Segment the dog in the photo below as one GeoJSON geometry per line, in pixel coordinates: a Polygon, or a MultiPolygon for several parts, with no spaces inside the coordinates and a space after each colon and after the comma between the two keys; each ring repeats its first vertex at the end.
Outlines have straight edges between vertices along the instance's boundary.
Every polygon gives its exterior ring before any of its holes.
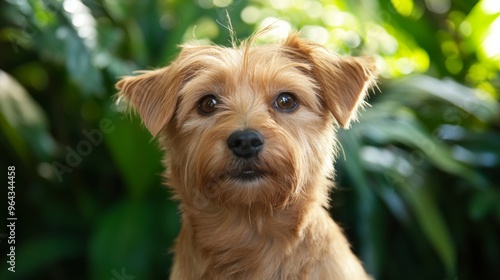
{"type": "Polygon", "coordinates": [[[348,128],[352,120],[356,119],[358,109],[364,105],[367,92],[375,84],[376,68],[373,59],[362,57],[343,57],[328,51],[320,45],[302,38],[299,33],[292,33],[280,42],[256,46],[255,35],[233,47],[185,45],[178,56],[169,66],[122,78],[116,85],[120,96],[138,113],[144,125],[158,141],[165,152],[166,179],[180,205],[182,225],[174,250],[174,262],[169,279],[350,279],[354,280],[371,279],[351,250],[348,242],[341,229],[331,218],[327,210],[334,172],[333,165],[339,149],[335,135],[339,127],[348,128]]]}

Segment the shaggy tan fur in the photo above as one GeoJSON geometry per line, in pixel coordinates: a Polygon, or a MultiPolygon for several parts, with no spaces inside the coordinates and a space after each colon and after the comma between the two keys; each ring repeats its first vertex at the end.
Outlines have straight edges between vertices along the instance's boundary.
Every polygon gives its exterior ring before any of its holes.
{"type": "Polygon", "coordinates": [[[232,48],[213,46],[184,46],[178,58],[167,67],[124,78],[117,83],[120,93],[139,114],[144,124],[159,141],[165,152],[166,178],[180,204],[182,228],[175,247],[175,260],[170,279],[369,279],[339,227],[330,217],[326,210],[333,172],[333,164],[337,151],[335,124],[347,128],[362,103],[368,88],[374,84],[375,67],[373,61],[365,58],[341,57],[330,53],[320,46],[293,34],[281,43],[254,47],[252,40],[232,48]],[[263,146],[256,156],[247,159],[235,156],[226,143],[233,132],[245,129],[257,130],[263,137],[263,146]],[[292,110],[283,110],[275,105],[281,93],[290,93],[298,105],[292,110]],[[213,112],[207,114],[199,111],[200,101],[207,96],[213,96],[217,102],[213,112]],[[249,178],[242,176],[249,173],[258,175],[249,178]]]}

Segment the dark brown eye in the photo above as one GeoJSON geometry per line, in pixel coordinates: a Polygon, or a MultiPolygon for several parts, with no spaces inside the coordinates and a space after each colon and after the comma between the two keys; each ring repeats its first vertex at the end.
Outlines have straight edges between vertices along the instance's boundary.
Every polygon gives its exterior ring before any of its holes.
{"type": "Polygon", "coordinates": [[[217,110],[218,101],[216,97],[213,95],[209,95],[202,97],[198,103],[197,107],[200,114],[205,115],[209,115],[213,113],[217,110]]]}
{"type": "Polygon", "coordinates": [[[279,94],[274,103],[274,106],[278,109],[285,112],[290,112],[296,109],[298,105],[298,103],[296,99],[293,94],[286,92],[279,94]]]}

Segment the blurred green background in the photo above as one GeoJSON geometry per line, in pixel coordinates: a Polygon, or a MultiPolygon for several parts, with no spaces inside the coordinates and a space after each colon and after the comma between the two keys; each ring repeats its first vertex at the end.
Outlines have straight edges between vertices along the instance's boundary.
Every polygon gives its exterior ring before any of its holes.
{"type": "Polygon", "coordinates": [[[7,227],[0,229],[0,279],[166,279],[171,261],[170,248],[179,228],[176,206],[169,198],[169,191],[161,185],[161,155],[150,135],[137,118],[124,116],[113,98],[116,79],[137,70],[165,66],[179,51],[178,45],[195,39],[230,45],[226,10],[230,15],[237,38],[244,39],[261,25],[274,22],[277,28],[271,37],[280,38],[290,30],[300,30],[302,35],[344,55],[370,55],[376,57],[380,73],[379,90],[368,100],[372,105],[349,131],[339,131],[343,152],[337,162],[337,189],[333,192],[332,215],[341,223],[369,272],[379,279],[500,279],[500,120],[499,116],[500,24],[500,0],[332,0],[328,1],[284,0],[261,1],[257,0],[140,1],[128,0],[5,0],[0,2],[0,160],[4,183],[1,198],[1,220],[7,224],[7,166],[16,167],[16,273],[7,271],[7,227]]]}

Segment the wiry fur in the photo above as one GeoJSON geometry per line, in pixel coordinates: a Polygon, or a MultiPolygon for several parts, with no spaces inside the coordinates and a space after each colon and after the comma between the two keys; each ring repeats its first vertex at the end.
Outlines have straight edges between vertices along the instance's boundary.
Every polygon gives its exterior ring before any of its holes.
{"type": "Polygon", "coordinates": [[[179,56],[170,66],[131,77],[126,77],[116,84],[121,94],[140,115],[145,125],[159,140],[165,151],[166,178],[181,206],[182,227],[175,249],[175,261],[170,279],[369,279],[340,229],[329,216],[326,210],[333,171],[333,162],[336,155],[335,123],[347,128],[362,103],[367,90],[374,82],[375,67],[370,59],[337,56],[329,53],[320,46],[293,34],[282,43],[255,47],[249,41],[239,47],[227,48],[216,46],[184,46],[179,56]],[[249,128],[259,131],[265,139],[264,149],[250,163],[233,155],[226,145],[226,140],[232,132],[249,128]],[[281,92],[292,92],[300,103],[294,112],[282,112],[273,107],[274,100],[281,92]],[[216,95],[220,101],[216,112],[208,117],[197,112],[197,102],[207,94],[216,95]],[[233,174],[249,166],[264,173],[263,177],[248,181],[235,180],[233,174]]]}

